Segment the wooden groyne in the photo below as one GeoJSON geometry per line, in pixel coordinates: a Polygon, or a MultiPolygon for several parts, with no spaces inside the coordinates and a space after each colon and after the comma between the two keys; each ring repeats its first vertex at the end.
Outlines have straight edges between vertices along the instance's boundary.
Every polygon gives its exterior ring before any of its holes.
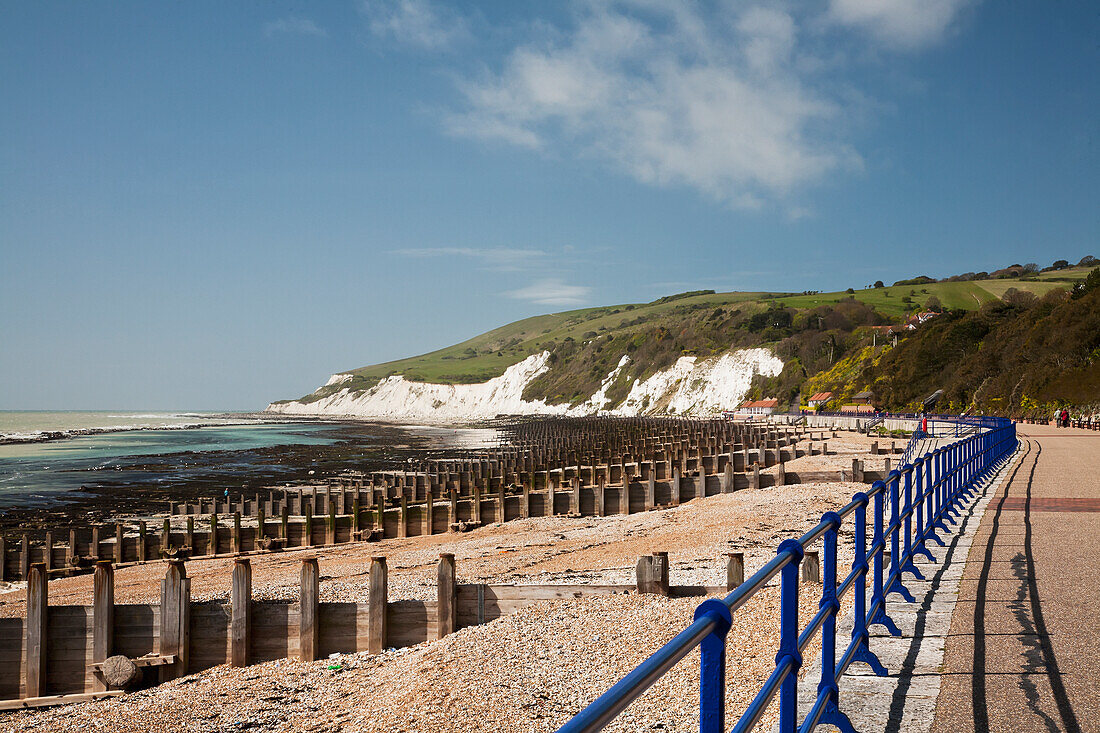
{"type": "Polygon", "coordinates": [[[33,563],[43,564],[48,574],[88,573],[97,562],[110,561],[116,565],[277,551],[286,549],[445,533],[528,517],[626,514],[673,506],[699,497],[778,484],[844,480],[870,482],[883,476],[865,471],[857,458],[849,471],[786,472],[782,464],[800,456],[828,453],[827,433],[791,426],[666,418],[576,418],[505,420],[499,426],[503,446],[430,459],[405,469],[342,475],[322,487],[279,488],[226,500],[170,503],[166,516],[84,527],[26,532],[17,538],[0,537],[0,581],[25,580],[33,563]],[[775,476],[760,472],[778,464],[775,476]]]}

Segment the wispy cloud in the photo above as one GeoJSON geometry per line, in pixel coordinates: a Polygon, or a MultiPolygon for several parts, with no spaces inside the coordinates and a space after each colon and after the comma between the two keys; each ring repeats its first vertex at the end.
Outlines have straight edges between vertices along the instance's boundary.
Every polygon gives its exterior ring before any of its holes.
{"type": "Polygon", "coordinates": [[[944,37],[963,9],[973,4],[975,0],[830,0],[829,15],[834,22],[864,30],[882,43],[905,50],[910,50],[936,43],[944,37]]]}
{"type": "Polygon", "coordinates": [[[448,7],[425,0],[363,0],[362,9],[367,18],[371,32],[378,37],[391,38],[399,43],[430,51],[445,50],[470,37],[470,31],[464,18],[448,7]]]}
{"type": "Polygon", "coordinates": [[[393,254],[409,257],[422,258],[445,257],[454,257],[478,260],[487,268],[500,271],[518,271],[532,267],[546,257],[548,253],[540,249],[508,248],[432,247],[430,248],[410,248],[393,250],[393,254]]]}
{"type": "Polygon", "coordinates": [[[586,303],[591,292],[591,288],[586,286],[568,284],[557,278],[547,278],[535,282],[523,288],[506,292],[508,297],[544,305],[582,305],[586,303]]]}
{"type": "Polygon", "coordinates": [[[328,32],[310,19],[290,16],[268,22],[263,27],[263,35],[269,39],[279,35],[300,35],[318,37],[326,37],[328,32]]]}
{"type": "Polygon", "coordinates": [[[606,161],[640,181],[651,184],[690,186],[739,207],[756,208],[839,170],[861,166],[860,156],[842,138],[843,104],[818,91],[805,79],[809,67],[798,48],[799,28],[794,16],[776,8],[752,7],[731,17],[728,11],[704,11],[695,5],[626,0],[616,3],[584,3],[573,27],[551,35],[559,40],[518,46],[509,54],[500,70],[460,83],[465,107],[445,118],[450,133],[554,152],[574,151],[606,161]]]}

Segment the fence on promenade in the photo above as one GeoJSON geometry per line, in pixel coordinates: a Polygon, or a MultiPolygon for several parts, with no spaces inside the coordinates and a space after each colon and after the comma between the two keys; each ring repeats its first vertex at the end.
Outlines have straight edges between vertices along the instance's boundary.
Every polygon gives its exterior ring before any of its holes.
{"type": "Polygon", "coordinates": [[[870,646],[869,626],[880,625],[896,636],[901,634],[888,612],[887,597],[896,594],[909,603],[914,599],[904,585],[904,575],[922,577],[913,560],[919,554],[934,560],[926,546],[957,523],[961,503],[975,494],[985,482],[1011,455],[1018,445],[1014,422],[996,418],[970,419],[981,432],[926,453],[855,496],[841,511],[826,513],[819,524],[800,538],[781,542],[774,558],[724,599],[706,599],[696,610],[695,621],[559,729],[559,733],[599,731],[693,650],[700,648],[699,733],[717,733],[729,730],[725,723],[726,636],[734,614],[752,595],[778,576],[780,585],[780,639],[775,669],[731,730],[739,733],[756,726],[773,699],[778,695],[780,733],[808,732],[824,722],[849,732],[855,730],[842,709],[838,681],[853,662],[867,663],[880,677],[888,674],[870,646]],[[807,547],[823,541],[823,588],[819,611],[802,627],[798,612],[798,574],[807,547]],[[798,675],[803,663],[802,653],[820,633],[822,667],[816,700],[804,720],[798,721],[798,675]],[[840,602],[850,592],[854,593],[851,640],[837,661],[836,625],[840,602]],[[850,571],[838,585],[837,535],[846,520],[853,522],[854,546],[850,571]]]}

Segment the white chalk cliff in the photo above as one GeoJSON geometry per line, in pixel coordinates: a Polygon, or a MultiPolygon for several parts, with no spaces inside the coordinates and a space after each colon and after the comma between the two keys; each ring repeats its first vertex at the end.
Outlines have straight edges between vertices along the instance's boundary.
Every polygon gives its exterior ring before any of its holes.
{"type": "MultiPolygon", "coordinates": [[[[535,414],[568,415],[606,414],[629,416],[645,414],[709,415],[734,408],[744,399],[754,375],[777,376],[784,365],[768,348],[737,349],[711,358],[682,357],[671,367],[632,384],[628,395],[620,405],[610,405],[606,393],[631,358],[624,355],[589,399],[574,407],[547,404],[544,400],[526,401],[521,395],[531,381],[550,368],[548,351],[533,355],[510,367],[500,376],[478,384],[439,384],[407,381],[400,374],[386,378],[370,389],[356,392],[346,388],[321,399],[307,403],[296,401],[274,403],[268,406],[267,412],[298,415],[347,416],[387,420],[413,420],[431,422],[454,422],[490,418],[503,414],[535,414]]],[[[351,380],[349,374],[334,374],[325,387],[351,380]]]]}

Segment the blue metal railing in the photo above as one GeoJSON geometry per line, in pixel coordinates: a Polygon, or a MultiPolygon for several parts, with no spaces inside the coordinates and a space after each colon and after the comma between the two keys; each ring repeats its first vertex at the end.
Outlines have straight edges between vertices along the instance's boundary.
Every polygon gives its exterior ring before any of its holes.
{"type": "Polygon", "coordinates": [[[975,494],[982,482],[1007,461],[1017,445],[1014,422],[998,418],[980,418],[982,432],[924,454],[857,495],[840,512],[826,512],[819,524],[801,537],[780,543],[775,557],[723,599],[707,599],[697,608],[691,624],[559,729],[559,733],[597,732],[698,646],[701,650],[699,733],[725,733],[725,698],[726,638],[735,611],[778,575],[780,583],[780,639],[775,669],[731,730],[740,733],[753,729],[778,693],[781,733],[807,733],[823,722],[854,733],[854,727],[840,708],[839,679],[854,661],[866,663],[881,677],[888,673],[869,646],[869,625],[883,625],[892,636],[901,633],[887,612],[887,596],[897,594],[910,603],[915,601],[903,582],[904,573],[924,579],[913,559],[919,554],[935,560],[925,544],[928,540],[944,544],[937,534],[957,522],[961,502],[975,494]],[[800,632],[798,615],[799,567],[806,547],[823,539],[823,589],[818,612],[800,632]],[[802,653],[820,631],[822,667],[815,703],[800,724],[797,719],[798,673],[803,664],[802,653]],[[837,585],[837,535],[844,521],[851,516],[854,523],[854,550],[850,573],[837,585]],[[841,599],[854,590],[852,637],[838,663],[836,659],[836,621],[841,599]],[[870,548],[867,544],[869,508],[872,534],[870,548]],[[888,547],[890,561],[887,569],[884,557],[888,547]]]}

